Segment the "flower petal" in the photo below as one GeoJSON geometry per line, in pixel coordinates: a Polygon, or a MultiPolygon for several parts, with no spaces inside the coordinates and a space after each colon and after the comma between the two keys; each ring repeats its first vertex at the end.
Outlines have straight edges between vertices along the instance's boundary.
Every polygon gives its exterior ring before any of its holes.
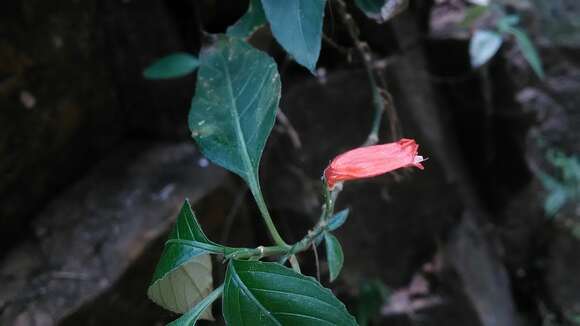
{"type": "Polygon", "coordinates": [[[329,189],[333,189],[335,185],[339,182],[377,176],[403,167],[412,166],[423,169],[421,162],[424,161],[423,157],[418,155],[418,145],[413,139],[402,139],[396,142],[384,144],[357,148],[344,153],[334,158],[325,170],[324,175],[329,189]]]}

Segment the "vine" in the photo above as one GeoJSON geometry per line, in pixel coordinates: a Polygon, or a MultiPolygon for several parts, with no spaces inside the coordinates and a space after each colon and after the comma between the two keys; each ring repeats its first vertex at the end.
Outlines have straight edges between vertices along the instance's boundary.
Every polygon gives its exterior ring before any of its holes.
{"type": "MultiPolygon", "coordinates": [[[[262,195],[259,178],[260,159],[268,137],[275,123],[281,94],[281,82],[276,63],[269,55],[252,47],[246,40],[260,27],[268,24],[275,39],[297,63],[314,73],[320,52],[326,0],[251,0],[247,12],[222,35],[217,36],[214,43],[204,48],[200,57],[185,53],[176,53],[159,60],[144,71],[144,77],[151,79],[176,78],[197,71],[197,84],[188,119],[191,134],[204,156],[214,163],[240,176],[246,182],[274,244],[247,248],[228,247],[211,241],[204,233],[188,201],[184,203],[158,264],[147,295],[162,307],[183,315],[169,325],[194,325],[200,319],[213,320],[211,304],[221,296],[223,317],[228,325],[356,325],[355,319],[335,296],[315,279],[301,274],[296,255],[324,243],[331,283],[339,276],[344,260],[342,248],[333,232],[346,222],[349,210],[335,212],[335,204],[345,181],[372,177],[405,167],[414,166],[422,169],[423,158],[418,155],[418,145],[410,138],[376,146],[384,113],[388,112],[393,138],[397,137],[395,111],[385,82],[377,71],[370,48],[359,38],[357,25],[343,0],[334,0],[340,19],[345,26],[366,71],[372,94],[373,122],[363,146],[337,156],[323,172],[323,204],[318,222],[297,242],[288,244],[279,232],[262,195]],[[213,289],[211,254],[220,257],[227,267],[224,283],[213,289]]],[[[409,2],[402,0],[356,0],[355,4],[369,17],[380,23],[385,22],[406,8],[409,2]]]]}

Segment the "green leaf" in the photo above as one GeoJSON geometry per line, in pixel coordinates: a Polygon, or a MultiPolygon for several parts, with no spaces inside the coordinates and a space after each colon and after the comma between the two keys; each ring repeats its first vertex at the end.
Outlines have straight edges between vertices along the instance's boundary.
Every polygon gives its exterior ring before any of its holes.
{"type": "Polygon", "coordinates": [[[329,219],[327,226],[328,231],[333,231],[341,227],[346,221],[348,217],[349,213],[349,209],[345,209],[337,213],[329,219]]]}
{"type": "Polygon", "coordinates": [[[268,263],[256,261],[238,261],[234,260],[229,263],[225,279],[225,284],[223,296],[223,315],[228,325],[299,325],[303,326],[316,325],[356,325],[354,318],[350,315],[343,304],[333,295],[331,291],[321,286],[315,279],[299,274],[288,268],[276,263],[268,263]]]}
{"type": "Polygon", "coordinates": [[[370,18],[374,19],[379,23],[383,23],[391,19],[403,11],[407,8],[409,4],[409,0],[355,0],[355,4],[370,18]]]}
{"type": "Polygon", "coordinates": [[[199,60],[190,54],[178,52],[162,58],[158,60],[144,70],[143,74],[146,79],[165,79],[181,77],[192,73],[199,65],[199,60]]]}
{"type": "Polygon", "coordinates": [[[326,250],[327,260],[330,276],[330,282],[333,282],[338,276],[343,266],[344,261],[344,257],[341,245],[337,238],[333,235],[327,232],[324,237],[326,250]]]}
{"type": "Polygon", "coordinates": [[[262,26],[266,24],[266,17],[260,0],[251,0],[247,11],[234,25],[230,26],[227,30],[227,35],[234,37],[244,38],[244,39],[248,38],[258,29],[262,26]]]}
{"type": "Polygon", "coordinates": [[[544,79],[544,72],[541,60],[537,51],[530,39],[525,31],[519,28],[513,27],[508,29],[508,32],[515,36],[517,43],[523,55],[530,65],[535,73],[540,79],[544,79]]]}
{"type": "Polygon", "coordinates": [[[547,215],[551,217],[555,215],[566,203],[568,199],[568,194],[563,188],[558,190],[550,193],[545,200],[544,205],[544,209],[547,215]]]}
{"type": "MultiPolygon", "coordinates": [[[[206,237],[197,221],[188,201],[186,201],[179,214],[175,225],[166,244],[160,260],[157,265],[153,278],[147,292],[149,298],[160,306],[177,313],[183,313],[189,310],[210,293],[212,289],[212,271],[211,258],[207,251],[191,246],[185,245],[173,240],[182,240],[195,241],[217,246],[206,237]]],[[[204,319],[213,319],[210,309],[200,317],[204,319]]]]}
{"type": "Polygon", "coordinates": [[[486,30],[476,30],[473,36],[470,41],[469,48],[471,63],[472,67],[476,68],[481,66],[488,62],[498,51],[503,41],[501,35],[495,32],[486,30]]]}
{"type": "Polygon", "coordinates": [[[381,308],[387,300],[390,294],[390,292],[386,286],[379,280],[374,280],[370,281],[366,281],[360,286],[359,293],[357,300],[357,308],[356,313],[357,321],[360,326],[366,326],[373,321],[376,321],[380,316],[381,308]]]}
{"type": "Polygon", "coordinates": [[[169,239],[165,244],[177,244],[181,246],[187,246],[202,250],[203,250],[209,253],[225,255],[235,252],[240,249],[226,247],[219,245],[202,242],[190,240],[176,239],[169,239]]]}
{"type": "Polygon", "coordinates": [[[211,311],[211,304],[222,294],[223,290],[223,284],[217,288],[196,305],[193,308],[178,319],[168,324],[167,326],[194,326],[198,320],[206,310],[209,307],[211,311]]]}
{"type": "Polygon", "coordinates": [[[274,124],[280,96],[281,85],[275,62],[266,54],[252,47],[240,39],[225,37],[221,37],[215,47],[202,56],[195,96],[192,102],[189,117],[189,125],[192,135],[198,144],[202,153],[211,161],[237,174],[247,182],[254,196],[260,193],[258,174],[259,163],[264,146],[274,124]]]}
{"type": "Polygon", "coordinates": [[[323,21],[325,5],[326,0],[262,0],[264,10],[274,36],[281,45],[297,62],[313,72],[319,57],[321,46],[323,21]]]}

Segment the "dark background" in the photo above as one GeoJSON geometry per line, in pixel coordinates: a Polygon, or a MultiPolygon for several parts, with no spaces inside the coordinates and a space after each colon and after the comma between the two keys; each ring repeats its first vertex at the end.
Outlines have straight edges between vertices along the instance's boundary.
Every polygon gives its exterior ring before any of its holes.
{"type": "MultiPolygon", "coordinates": [[[[148,301],[145,293],[167,233],[184,198],[190,198],[210,238],[230,244],[254,246],[269,242],[252,200],[241,180],[212,165],[207,166],[189,137],[186,118],[195,85],[195,76],[163,81],[144,80],[141,71],[155,59],[176,51],[197,53],[206,40],[205,33],[221,33],[245,12],[247,1],[219,0],[25,0],[0,2],[0,285],[0,325],[161,325],[177,317],[148,301]]],[[[392,291],[377,317],[377,325],[580,325],[580,210],[577,197],[570,195],[556,215],[545,214],[544,203],[554,190],[547,187],[544,174],[564,181],[563,170],[549,160],[553,150],[572,156],[580,153],[580,8],[575,0],[502,1],[510,11],[519,13],[540,54],[547,74],[543,81],[536,77],[510,38],[486,68],[471,70],[468,51],[469,32],[456,28],[466,9],[465,2],[416,0],[407,11],[385,25],[375,24],[351,5],[352,12],[377,59],[385,64],[383,73],[395,102],[402,136],[417,139],[422,155],[429,157],[424,171],[404,171],[363,182],[348,183],[337,205],[352,209],[349,221],[337,234],[345,249],[345,267],[338,281],[329,286],[324,261],[321,266],[323,280],[356,314],[366,282],[378,280],[392,291]]],[[[329,43],[324,41],[317,78],[287,58],[265,28],[250,40],[256,47],[266,50],[278,61],[283,81],[282,109],[292,125],[277,124],[268,142],[261,165],[261,180],[269,206],[286,240],[297,241],[314,222],[320,209],[319,178],[327,162],[340,152],[362,144],[371,126],[372,110],[369,87],[362,64],[355,54],[351,60],[329,43]]],[[[345,49],[353,46],[332,5],[327,5],[324,33],[345,49]]],[[[317,274],[311,251],[300,258],[306,274],[317,274]]],[[[388,118],[383,124],[381,142],[392,141],[388,118]]],[[[217,280],[224,272],[218,261],[213,264],[217,280]]],[[[567,188],[580,188],[573,178],[567,188]]]]}

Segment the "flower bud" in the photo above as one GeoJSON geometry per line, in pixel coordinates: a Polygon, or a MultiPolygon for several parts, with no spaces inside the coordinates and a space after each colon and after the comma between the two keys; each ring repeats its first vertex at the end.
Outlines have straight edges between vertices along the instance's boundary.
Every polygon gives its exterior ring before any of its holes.
{"type": "Polygon", "coordinates": [[[414,166],[420,169],[424,169],[421,163],[425,159],[421,156],[417,155],[419,146],[413,139],[400,139],[399,141],[391,143],[357,148],[344,153],[334,158],[324,172],[324,176],[328,186],[332,190],[337,183],[349,180],[353,180],[378,176],[403,167],[414,166]]]}

